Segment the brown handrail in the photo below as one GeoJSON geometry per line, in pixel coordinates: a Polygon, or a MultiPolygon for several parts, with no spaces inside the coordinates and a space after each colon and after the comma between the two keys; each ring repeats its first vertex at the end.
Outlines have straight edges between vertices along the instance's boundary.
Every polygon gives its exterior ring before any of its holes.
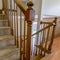
{"type": "Polygon", "coordinates": [[[33,36],[37,34],[42,31],[43,31],[51,26],[53,26],[53,24],[51,24],[47,26],[40,30],[33,34],[31,35],[33,36]]]}
{"type": "MultiPolygon", "coordinates": [[[[40,22],[44,24],[49,24],[49,25],[45,27],[31,35],[32,36],[37,35],[35,34],[39,34],[38,33],[43,31],[51,26],[56,25],[54,22],[55,21],[51,22],[40,22]]],[[[25,40],[27,39],[26,37],[25,40]]]]}
{"type": "Polygon", "coordinates": [[[52,24],[54,22],[47,22],[41,21],[40,24],[52,24]]]}
{"type": "Polygon", "coordinates": [[[26,9],[23,7],[23,5],[18,1],[20,0],[15,0],[15,2],[19,7],[24,14],[25,14],[26,9]]]}
{"type": "MultiPolygon", "coordinates": [[[[31,35],[33,36],[37,34],[42,31],[43,31],[51,26],[56,25],[55,20],[52,22],[40,22],[44,24],[49,24],[49,25],[40,30],[33,34],[31,35]]],[[[55,19],[57,19],[56,17],[55,19]]]]}

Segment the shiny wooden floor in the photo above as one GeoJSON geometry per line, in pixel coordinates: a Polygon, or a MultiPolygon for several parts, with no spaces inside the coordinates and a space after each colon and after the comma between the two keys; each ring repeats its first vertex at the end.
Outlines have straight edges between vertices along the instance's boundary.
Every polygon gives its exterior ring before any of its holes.
{"type": "Polygon", "coordinates": [[[60,37],[56,38],[55,37],[52,49],[52,53],[48,55],[42,59],[40,60],[60,60],[60,37]]]}

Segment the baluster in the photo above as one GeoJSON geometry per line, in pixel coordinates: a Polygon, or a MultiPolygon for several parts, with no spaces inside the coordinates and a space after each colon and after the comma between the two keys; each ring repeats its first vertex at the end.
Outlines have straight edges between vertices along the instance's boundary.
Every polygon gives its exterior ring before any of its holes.
{"type": "MultiPolygon", "coordinates": [[[[45,37],[45,31],[46,30],[42,31],[42,39],[41,46],[44,47],[44,43],[45,37]]],[[[45,26],[45,24],[43,24],[43,29],[45,26]]],[[[44,51],[41,51],[41,54],[44,54],[42,52],[44,51]]]]}
{"type": "Polygon", "coordinates": [[[26,59],[25,56],[26,51],[25,50],[25,44],[26,46],[25,41],[26,43],[25,39],[26,35],[25,37],[26,27],[26,23],[24,19],[24,47],[23,48],[24,52],[23,56],[23,60],[26,59]]]}
{"type": "Polygon", "coordinates": [[[9,0],[8,0],[9,4],[8,2],[8,9],[7,8],[8,14],[8,26],[10,26],[10,11],[8,10],[9,8],[10,7],[9,2],[10,4],[9,0]]]}
{"type": "Polygon", "coordinates": [[[22,60],[22,15],[20,10],[20,60],[22,60]]]}
{"type": "MultiPolygon", "coordinates": [[[[46,30],[47,32],[47,34],[45,43],[45,47],[43,48],[47,49],[48,45],[48,41],[50,29],[50,27],[46,30]]],[[[45,51],[44,54],[45,56],[45,51]]]]}
{"type": "MultiPolygon", "coordinates": [[[[19,18],[18,20],[19,15],[18,17],[18,12],[16,12],[16,16],[17,20],[16,18],[16,23],[17,27],[16,25],[17,35],[15,36],[17,36],[16,38],[17,42],[16,40],[17,45],[17,49],[19,46],[18,35],[18,26],[19,18]]],[[[16,6],[17,11],[18,11],[18,7],[16,6]]]]}
{"type": "MultiPolygon", "coordinates": [[[[11,10],[10,12],[10,16],[11,28],[11,33],[13,36],[13,22],[12,17],[13,19],[12,12],[11,10]]],[[[10,8],[12,11],[12,0],[10,0],[10,8]]]]}
{"type": "MultiPolygon", "coordinates": [[[[6,9],[8,9],[8,5],[7,7],[8,4],[8,1],[6,0],[6,9]]],[[[6,14],[7,20],[8,18],[8,11],[6,12],[5,10],[6,14]]],[[[5,34],[5,29],[3,29],[4,34],[3,32],[4,36],[5,34]]],[[[5,25],[3,21],[3,27],[5,25]]]]}
{"type": "MultiPolygon", "coordinates": [[[[40,44],[42,47],[42,32],[40,32],[40,44]]],[[[38,53],[42,54],[42,50],[40,49],[39,48],[40,52],[38,53]]],[[[43,27],[42,25],[44,24],[41,24],[40,29],[44,28],[43,27]]]]}
{"type": "Polygon", "coordinates": [[[47,30],[47,35],[45,44],[45,48],[46,50],[47,46],[49,36],[50,26],[47,30]]]}
{"type": "MultiPolygon", "coordinates": [[[[17,45],[16,42],[16,20],[15,22],[16,18],[15,20],[16,16],[15,11],[14,13],[14,31],[13,29],[14,33],[15,41],[15,45],[17,45]]],[[[14,11],[16,6],[15,4],[15,0],[14,2],[14,11]]],[[[17,10],[17,9],[16,8],[16,10],[17,10]]]]}

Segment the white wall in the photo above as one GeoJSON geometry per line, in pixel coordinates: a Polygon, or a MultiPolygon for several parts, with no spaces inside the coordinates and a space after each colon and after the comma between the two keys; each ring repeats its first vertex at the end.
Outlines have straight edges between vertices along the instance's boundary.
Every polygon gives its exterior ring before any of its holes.
{"type": "Polygon", "coordinates": [[[2,0],[0,0],[0,9],[2,9],[2,0]]]}
{"type": "Polygon", "coordinates": [[[48,14],[49,15],[55,15],[60,16],[60,0],[43,0],[42,9],[42,14],[44,15],[48,14]]]}
{"type": "Polygon", "coordinates": [[[35,11],[38,16],[39,13],[39,11],[41,15],[42,2],[42,0],[33,0],[34,6],[35,11]]]}
{"type": "MultiPolygon", "coordinates": [[[[60,0],[43,0],[42,7],[42,16],[45,15],[51,15],[60,16],[60,0]]],[[[58,36],[60,36],[60,18],[58,18],[57,23],[55,35],[58,36]]]]}

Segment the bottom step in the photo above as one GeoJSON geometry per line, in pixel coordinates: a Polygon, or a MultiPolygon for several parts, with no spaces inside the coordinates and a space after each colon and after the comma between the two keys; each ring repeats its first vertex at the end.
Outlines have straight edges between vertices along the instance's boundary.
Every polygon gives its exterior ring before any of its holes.
{"type": "Polygon", "coordinates": [[[14,46],[10,46],[10,47],[3,49],[0,50],[0,60],[12,60],[20,58],[19,57],[19,48],[17,48],[14,46]]]}

